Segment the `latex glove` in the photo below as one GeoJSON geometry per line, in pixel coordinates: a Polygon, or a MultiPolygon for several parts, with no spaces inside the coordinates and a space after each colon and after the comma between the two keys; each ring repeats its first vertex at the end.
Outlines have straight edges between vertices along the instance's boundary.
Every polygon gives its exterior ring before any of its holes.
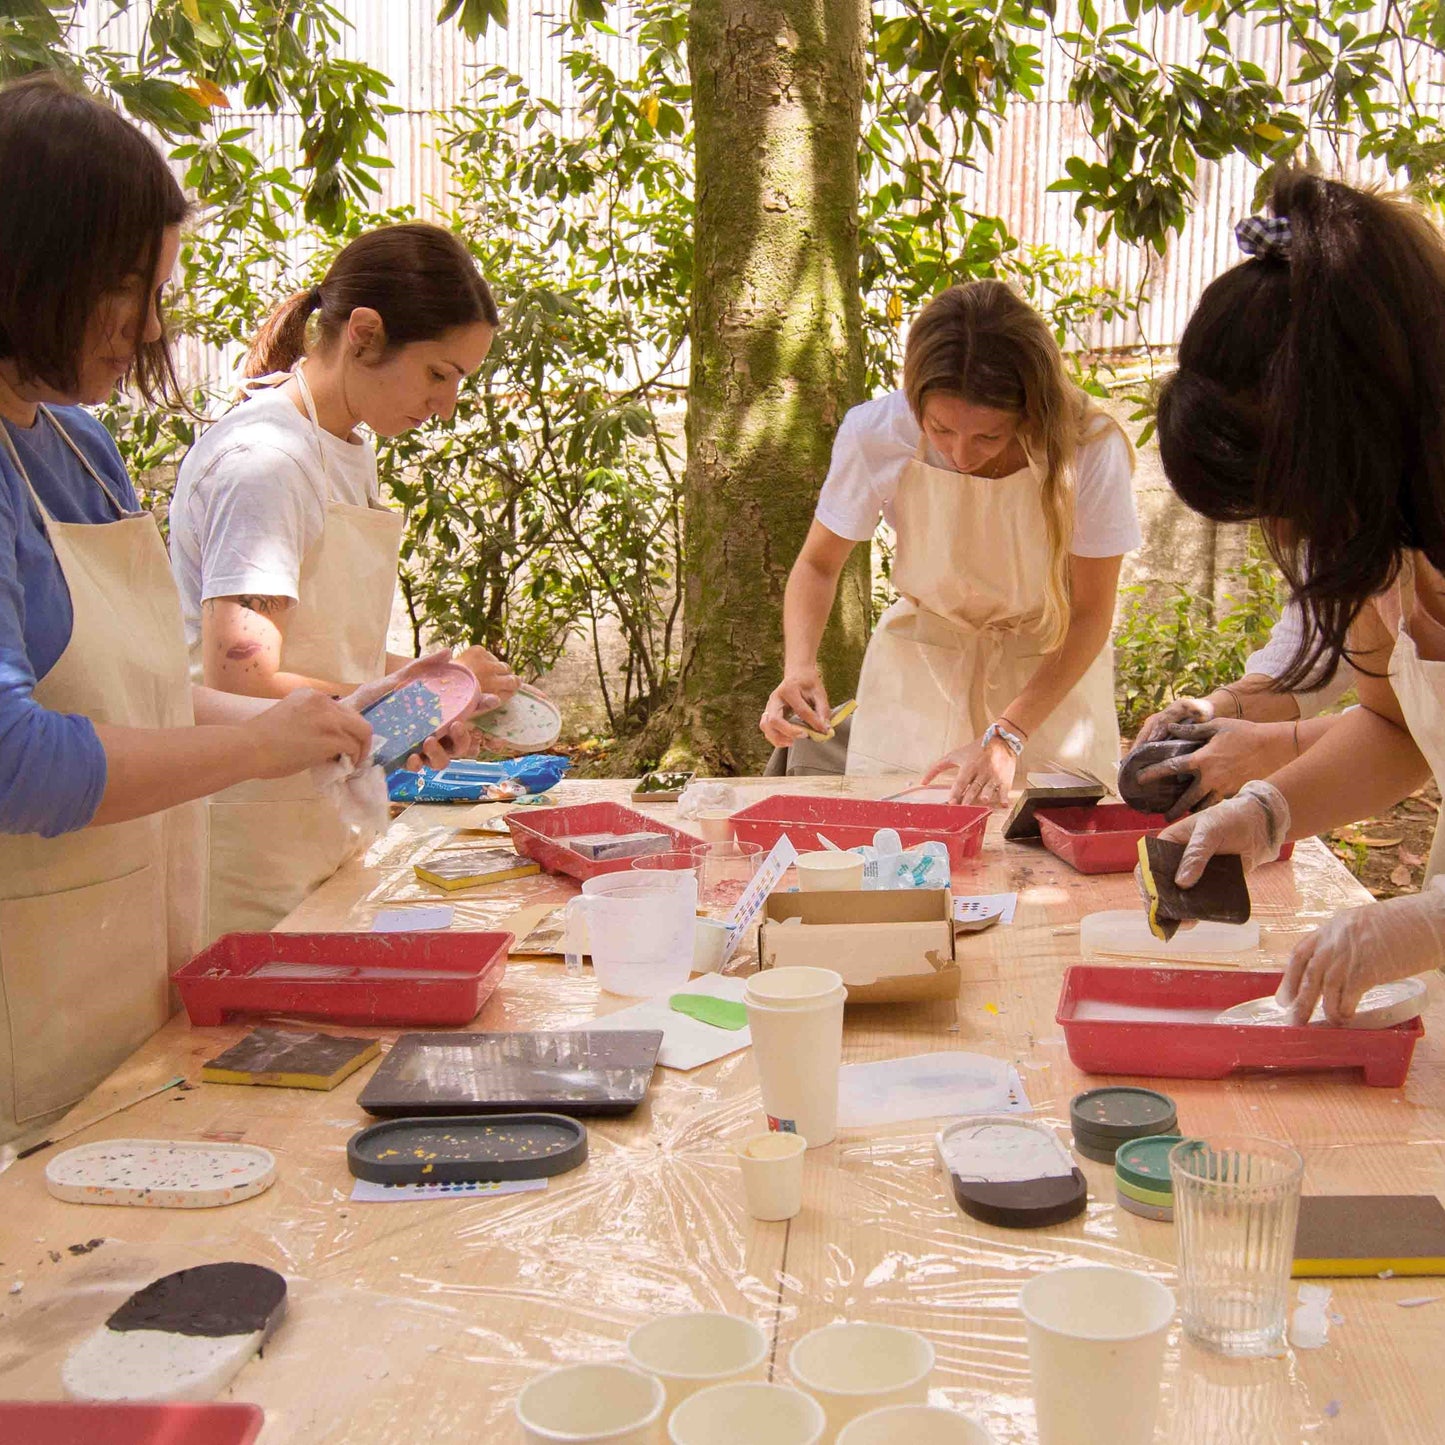
{"type": "Polygon", "coordinates": [[[1008,746],[1001,739],[995,738],[985,747],[979,740],[949,753],[932,764],[921,779],[921,786],[927,786],[943,773],[956,769],[949,799],[951,803],[981,803],[998,806],[1005,804],[1013,784],[1018,760],[1008,746]]]}
{"type": "Polygon", "coordinates": [[[1239,854],[1247,872],[1275,859],[1286,841],[1291,818],[1287,799],[1271,784],[1257,780],[1246,783],[1235,797],[1173,824],[1160,834],[1162,840],[1187,845],[1175,878],[1183,889],[1195,885],[1211,857],[1222,854],[1239,854]]]}
{"type": "Polygon", "coordinates": [[[830,729],[831,708],[820,671],[815,666],[787,674],[770,696],[759,722],[759,728],[774,746],[785,747],[806,736],[808,728],[825,735],[830,729]],[[803,721],[807,727],[788,721],[789,712],[803,721]]]}
{"type": "Polygon", "coordinates": [[[1145,719],[1134,741],[1135,748],[1144,743],[1162,740],[1169,736],[1171,727],[1178,724],[1206,722],[1213,720],[1215,713],[1213,705],[1205,699],[1189,697],[1181,697],[1175,699],[1164,708],[1145,719]]]}
{"type": "Polygon", "coordinates": [[[1235,719],[1216,719],[1212,721],[1170,725],[1166,737],[1206,743],[1204,747],[1184,757],[1168,760],[1140,772],[1140,784],[1180,774],[1193,774],[1191,786],[1166,815],[1171,822],[1182,817],[1202,803],[1205,807],[1237,794],[1246,782],[1268,777],[1296,758],[1295,744],[1296,726],[1293,722],[1261,723],[1235,719]]]}
{"type": "Polygon", "coordinates": [[[1322,1000],[1327,1021],[1339,1025],[1350,1020],[1362,995],[1372,987],[1445,966],[1445,878],[1437,877],[1421,892],[1359,907],[1336,916],[1294,947],[1276,1000],[1291,1010],[1290,1023],[1305,1023],[1322,1000]]]}

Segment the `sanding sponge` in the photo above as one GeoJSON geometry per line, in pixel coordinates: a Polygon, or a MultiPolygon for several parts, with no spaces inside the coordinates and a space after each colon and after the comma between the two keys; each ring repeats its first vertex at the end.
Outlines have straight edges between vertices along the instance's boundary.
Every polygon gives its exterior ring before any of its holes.
{"type": "Polygon", "coordinates": [[[281,1029],[255,1029],[231,1048],[204,1064],[200,1078],[207,1082],[330,1090],[380,1052],[378,1040],[281,1029]]]}
{"type": "Polygon", "coordinates": [[[1197,884],[1185,890],[1174,881],[1186,847],[1145,835],[1139,842],[1140,872],[1146,896],[1149,927],[1154,936],[1164,941],[1171,939],[1184,921],[1213,921],[1241,925],[1251,918],[1251,903],[1240,856],[1221,854],[1211,858],[1197,884]]]}

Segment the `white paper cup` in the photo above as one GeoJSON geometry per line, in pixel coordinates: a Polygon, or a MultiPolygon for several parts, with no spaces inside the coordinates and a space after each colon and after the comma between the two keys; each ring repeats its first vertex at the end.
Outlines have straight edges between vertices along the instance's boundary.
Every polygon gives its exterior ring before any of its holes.
{"type": "Polygon", "coordinates": [[[668,1425],[668,1439],[672,1445],[817,1445],[825,1432],[825,1415],[819,1404],[801,1391],[780,1385],[748,1382],[718,1385],[694,1394],[673,1412],[668,1425]]]}
{"type": "Polygon", "coordinates": [[[864,860],[861,856],[848,852],[819,851],[801,854],[796,860],[795,865],[801,891],[854,891],[862,889],[864,860]]]}
{"type": "Polygon", "coordinates": [[[837,1437],[836,1445],[995,1445],[994,1437],[985,1427],[970,1417],[946,1409],[918,1404],[907,1404],[886,1407],[869,1412],[846,1425],[837,1437]]]}
{"type": "Polygon", "coordinates": [[[515,1412],[527,1445],[659,1445],[666,1397],[661,1380],[628,1365],[604,1363],[568,1366],[556,1369],[530,1382],[517,1397],[515,1412]]]}
{"type": "Polygon", "coordinates": [[[803,1135],[810,1149],[831,1143],[837,1131],[838,1073],[841,1064],[843,1016],[846,992],[837,975],[824,969],[776,969],[751,978],[744,995],[752,1041],[752,1057],[760,1081],[762,1104],[771,1130],[803,1135]],[[812,993],[786,992],[791,985],[816,990],[812,993]],[[777,1003],[768,1002],[767,989],[779,990],[777,1003]],[[837,986],[821,992],[829,979],[835,980],[837,986]],[[791,981],[787,975],[817,976],[791,981]]]}
{"type": "Polygon", "coordinates": [[[768,1338],[751,1320],[723,1313],[704,1312],[658,1318],[634,1330],[627,1340],[627,1358],[632,1365],[659,1378],[664,1385],[669,1415],[684,1400],[703,1389],[734,1380],[762,1380],[767,1372],[768,1338]]]}
{"type": "Polygon", "coordinates": [[[790,1351],[789,1368],[794,1381],[823,1405],[831,1434],[859,1416],[886,1406],[927,1403],[928,1380],[936,1358],[932,1344],[915,1331],[889,1325],[847,1322],[828,1326],[805,1335],[790,1351]]]}
{"type": "Polygon", "coordinates": [[[718,972],[722,965],[727,942],[727,929],[722,921],[699,917],[696,921],[696,928],[692,972],[697,973],[718,972]]]}
{"type": "Polygon", "coordinates": [[[731,810],[708,810],[699,812],[695,821],[702,839],[706,842],[721,842],[732,841],[734,834],[731,810]]]}
{"type": "Polygon", "coordinates": [[[798,1134],[768,1132],[750,1136],[737,1147],[736,1152],[743,1178],[746,1206],[751,1216],[762,1221],[781,1221],[794,1217],[802,1207],[803,1179],[803,1157],[808,1146],[806,1137],[798,1134]]]}
{"type": "Polygon", "coordinates": [[[1031,1373],[1040,1445],[1150,1445],[1153,1439],[1167,1333],[1175,1310],[1174,1294],[1167,1287],[1139,1272],[1103,1266],[1056,1269],[1030,1279],[1022,1288],[1019,1304],[1027,1324],[1031,1373]]]}

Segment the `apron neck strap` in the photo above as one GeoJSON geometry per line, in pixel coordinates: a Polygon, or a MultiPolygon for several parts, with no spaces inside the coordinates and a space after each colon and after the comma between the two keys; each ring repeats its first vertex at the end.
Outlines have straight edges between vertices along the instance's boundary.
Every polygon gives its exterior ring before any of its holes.
{"type": "MultiPolygon", "coordinates": [[[[109,486],[65,428],[49,409],[42,404],[37,409],[40,416],[56,431],[86,472],[101,490],[115,512],[117,520],[123,520],[132,515],[114,494],[109,486]]],[[[49,527],[55,519],[40,497],[26,468],[7,426],[0,425],[0,440],[26,486],[48,535],[49,527]]]]}
{"type": "Polygon", "coordinates": [[[298,361],[292,372],[297,385],[306,414],[310,423],[323,481],[329,481],[325,445],[312,391],[304,373],[304,358],[298,361]]]}

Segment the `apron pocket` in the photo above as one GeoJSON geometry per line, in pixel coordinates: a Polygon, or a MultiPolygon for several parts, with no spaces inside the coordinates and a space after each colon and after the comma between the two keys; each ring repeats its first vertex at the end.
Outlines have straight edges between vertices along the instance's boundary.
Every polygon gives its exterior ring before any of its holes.
{"type": "Polygon", "coordinates": [[[3,1101],[20,1124],[61,1110],[75,1103],[118,1066],[169,1018],[164,886],[160,869],[148,864],[118,878],[81,887],[0,902],[0,976],[11,1066],[10,1098],[3,1101]]]}

